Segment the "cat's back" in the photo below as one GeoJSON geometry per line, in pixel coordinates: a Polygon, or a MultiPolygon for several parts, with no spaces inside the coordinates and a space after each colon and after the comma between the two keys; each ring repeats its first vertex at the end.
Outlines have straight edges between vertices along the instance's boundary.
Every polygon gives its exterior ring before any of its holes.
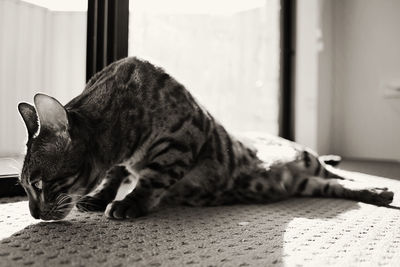
{"type": "Polygon", "coordinates": [[[166,75],[170,78],[163,69],[154,65],[147,61],[134,57],[127,57],[112,63],[94,75],[87,83],[83,92],[98,90],[102,88],[109,90],[116,89],[127,89],[134,90],[143,89],[144,85],[149,85],[153,80],[161,78],[160,76],[166,75]]]}
{"type": "Polygon", "coordinates": [[[107,106],[111,103],[121,107],[141,104],[142,106],[153,113],[179,112],[182,110],[189,110],[198,109],[199,106],[192,96],[183,85],[178,82],[171,76],[161,68],[154,65],[147,61],[139,59],[135,57],[128,57],[115,62],[106,67],[91,78],[82,93],[74,99],[69,102],[67,106],[73,108],[79,108],[86,105],[100,107],[107,106]]]}

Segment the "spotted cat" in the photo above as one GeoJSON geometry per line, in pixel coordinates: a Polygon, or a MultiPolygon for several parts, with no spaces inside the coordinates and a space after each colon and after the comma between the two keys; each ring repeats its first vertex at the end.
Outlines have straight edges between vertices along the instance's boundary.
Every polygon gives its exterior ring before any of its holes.
{"type": "Polygon", "coordinates": [[[338,162],[336,158],[319,157],[311,150],[282,138],[266,135],[239,140],[233,136],[203,108],[183,86],[160,68],[136,58],[125,58],[110,65],[91,78],[82,93],[63,106],[55,99],[42,93],[34,96],[34,106],[21,102],[18,107],[28,131],[27,153],[25,158],[20,180],[28,196],[31,215],[36,219],[57,220],[66,217],[75,204],[81,211],[104,211],[107,217],[117,219],[133,218],[144,215],[153,210],[163,201],[199,206],[241,203],[268,203],[296,196],[342,197],[379,205],[387,205],[392,201],[393,193],[385,188],[372,188],[362,187],[336,174],[332,166],[338,162]],[[137,179],[135,188],[121,200],[115,200],[118,189],[127,178],[137,179]]]}

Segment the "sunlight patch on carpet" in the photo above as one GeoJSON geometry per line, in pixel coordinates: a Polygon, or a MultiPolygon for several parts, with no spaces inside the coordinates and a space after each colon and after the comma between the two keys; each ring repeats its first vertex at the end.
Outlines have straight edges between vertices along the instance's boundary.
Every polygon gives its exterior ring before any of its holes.
{"type": "Polygon", "coordinates": [[[2,203],[7,201],[5,200],[0,203],[0,223],[1,227],[0,234],[0,241],[11,236],[22,230],[28,226],[39,221],[31,217],[28,206],[28,202],[22,198],[17,198],[13,200],[16,202],[2,203]]]}

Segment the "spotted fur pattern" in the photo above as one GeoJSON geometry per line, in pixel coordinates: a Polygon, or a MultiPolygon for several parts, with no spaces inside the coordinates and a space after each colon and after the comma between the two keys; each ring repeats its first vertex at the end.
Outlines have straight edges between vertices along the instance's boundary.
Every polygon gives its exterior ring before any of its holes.
{"type": "Polygon", "coordinates": [[[63,107],[58,101],[51,97],[41,94],[35,96],[35,107],[23,102],[18,107],[28,129],[27,153],[21,176],[21,183],[28,193],[31,213],[35,218],[50,219],[60,219],[66,216],[74,204],[82,211],[105,211],[106,216],[117,219],[131,218],[141,216],[158,207],[161,201],[166,201],[198,206],[243,203],[268,203],[296,196],[342,197],[379,205],[386,205],[392,201],[393,193],[384,188],[370,188],[362,187],[337,175],[333,166],[339,162],[335,157],[319,157],[312,151],[300,145],[278,137],[249,135],[244,139],[234,137],[203,108],[183,86],[161,69],[147,62],[134,58],[127,58],[112,64],[97,74],[90,80],[82,93],[63,107]],[[118,189],[127,178],[136,178],[136,187],[121,200],[115,200],[118,189]]]}

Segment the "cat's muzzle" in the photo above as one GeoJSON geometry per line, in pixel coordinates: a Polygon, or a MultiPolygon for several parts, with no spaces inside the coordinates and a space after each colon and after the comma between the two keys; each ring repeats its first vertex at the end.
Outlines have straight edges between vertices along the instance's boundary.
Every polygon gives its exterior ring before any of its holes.
{"type": "Polygon", "coordinates": [[[47,208],[40,211],[39,214],[35,214],[36,216],[31,212],[32,216],[35,218],[45,220],[59,220],[63,219],[69,214],[73,207],[73,203],[72,198],[68,196],[69,197],[63,197],[63,200],[57,202],[51,206],[47,208]]]}

